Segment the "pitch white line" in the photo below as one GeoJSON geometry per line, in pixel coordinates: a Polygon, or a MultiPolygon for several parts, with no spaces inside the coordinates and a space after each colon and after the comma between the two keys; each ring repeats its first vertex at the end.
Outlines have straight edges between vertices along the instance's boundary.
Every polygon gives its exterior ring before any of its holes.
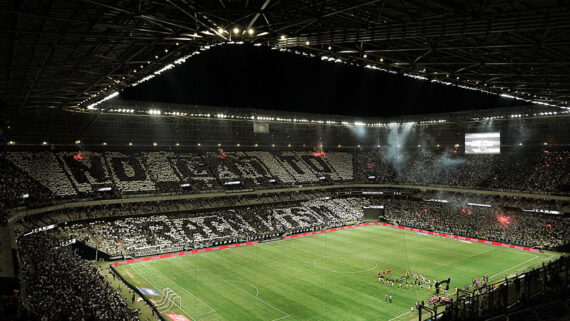
{"type": "Polygon", "coordinates": [[[402,314],[387,321],[390,321],[398,319],[405,315],[406,315],[413,312],[409,311],[407,312],[402,314]]]}
{"type": "Polygon", "coordinates": [[[219,276],[213,273],[206,269],[202,269],[205,271],[215,277],[221,280],[231,286],[235,288],[249,296],[265,304],[282,313],[286,315],[285,316],[275,319],[271,321],[276,321],[290,316],[289,314],[278,308],[265,301],[258,297],[254,296],[226,280],[219,276]]]}
{"type": "Polygon", "coordinates": [[[539,257],[540,256],[536,256],[526,261],[509,268],[495,274],[489,277],[489,278],[493,278],[493,277],[501,274],[505,272],[515,268],[519,266],[529,262],[539,257]]]}
{"type": "Polygon", "coordinates": [[[240,281],[234,280],[228,280],[229,282],[236,283],[240,283],[248,285],[253,288],[256,289],[256,297],[260,296],[259,295],[259,291],[258,288],[248,283],[240,281]]]}
{"type": "Polygon", "coordinates": [[[181,288],[192,296],[194,297],[201,302],[211,310],[209,313],[214,312],[216,312],[217,311],[205,302],[193,294],[184,287],[182,286],[180,286],[181,288]]]}
{"type": "Polygon", "coordinates": [[[335,273],[347,274],[351,274],[367,272],[374,271],[378,267],[378,263],[376,262],[374,267],[365,270],[355,271],[340,271],[332,269],[326,268],[324,268],[318,265],[317,262],[322,259],[326,259],[330,257],[349,256],[353,256],[351,255],[331,255],[329,256],[322,256],[318,257],[313,260],[313,265],[317,268],[321,270],[323,270],[335,273]]]}
{"type": "MultiPolygon", "coordinates": [[[[144,279],[153,287],[157,289],[160,289],[157,287],[139,272],[132,267],[134,266],[129,266],[129,268],[140,276],[144,279]]],[[[195,321],[191,314],[190,314],[181,307],[177,307],[186,314],[190,319],[195,321]]]]}

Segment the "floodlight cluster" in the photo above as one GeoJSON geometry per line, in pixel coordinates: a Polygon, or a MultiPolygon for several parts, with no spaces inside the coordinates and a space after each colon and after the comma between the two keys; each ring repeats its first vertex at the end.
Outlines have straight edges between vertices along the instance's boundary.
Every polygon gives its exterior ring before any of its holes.
{"type": "Polygon", "coordinates": [[[178,112],[168,111],[163,113],[165,114],[163,115],[172,116],[187,116],[188,114],[184,112],[178,112]]]}
{"type": "Polygon", "coordinates": [[[498,116],[494,116],[478,117],[474,117],[470,119],[475,120],[479,120],[477,121],[484,120],[488,120],[503,119],[506,117],[502,115],[496,115],[498,116]]]}
{"type": "Polygon", "coordinates": [[[367,65],[363,68],[369,69],[381,71],[393,74],[397,74],[397,72],[393,70],[389,70],[384,68],[379,67],[375,65],[369,65],[371,64],[367,65]]]}
{"type": "Polygon", "coordinates": [[[119,93],[118,92],[114,92],[109,95],[98,101],[87,106],[87,109],[92,110],[94,110],[96,106],[102,103],[119,95],[119,93]]]}
{"type": "Polygon", "coordinates": [[[133,109],[110,109],[106,111],[109,111],[107,112],[122,113],[133,113],[136,111],[133,109]]]}

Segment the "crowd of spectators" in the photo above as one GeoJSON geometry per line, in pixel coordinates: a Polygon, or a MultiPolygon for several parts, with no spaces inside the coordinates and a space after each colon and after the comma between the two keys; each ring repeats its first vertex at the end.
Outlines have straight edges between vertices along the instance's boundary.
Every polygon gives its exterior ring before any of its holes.
{"type": "Polygon", "coordinates": [[[249,240],[335,225],[342,225],[349,221],[360,221],[363,216],[363,208],[371,203],[384,205],[386,219],[396,224],[458,235],[531,247],[554,248],[570,244],[570,218],[564,215],[524,212],[519,209],[498,207],[485,204],[469,205],[460,201],[447,201],[443,203],[436,200],[426,200],[410,196],[379,198],[335,198],[321,197],[309,201],[266,204],[264,202],[236,207],[219,206],[205,211],[180,211],[170,214],[158,211],[161,215],[149,215],[129,217],[121,219],[101,220],[64,226],[62,240],[76,238],[98,248],[111,255],[131,255],[146,249],[153,249],[153,254],[175,248],[184,249],[249,240]]]}
{"type": "Polygon", "coordinates": [[[36,183],[31,177],[22,171],[18,171],[12,163],[1,157],[0,158],[0,213],[7,209],[22,206],[36,207],[49,201],[52,197],[50,191],[41,185],[36,183]]]}
{"type": "Polygon", "coordinates": [[[4,159],[0,160],[5,173],[6,186],[2,203],[3,208],[24,205],[29,207],[36,206],[40,201],[47,205],[52,198],[76,199],[84,197],[95,198],[114,198],[131,194],[179,193],[201,193],[209,191],[229,189],[261,189],[289,186],[293,184],[331,184],[338,182],[410,184],[423,186],[440,185],[474,189],[494,189],[543,193],[570,194],[570,176],[563,173],[570,172],[570,150],[525,150],[523,158],[520,151],[507,150],[497,155],[464,155],[454,150],[428,150],[420,148],[416,150],[399,150],[395,153],[390,150],[318,153],[291,151],[254,151],[187,153],[166,151],[131,153],[109,152],[12,152],[4,159]],[[27,199],[22,199],[23,194],[36,195],[27,199]]]}
{"type": "Polygon", "coordinates": [[[118,203],[68,208],[26,217],[21,219],[14,226],[14,230],[15,236],[19,236],[24,232],[46,225],[66,222],[99,219],[110,217],[130,216],[163,213],[174,213],[179,212],[232,207],[282,203],[294,201],[301,201],[325,197],[331,195],[323,191],[314,190],[301,193],[295,192],[269,193],[260,193],[243,195],[237,194],[230,194],[222,196],[157,201],[125,202],[118,203]]]}
{"type": "Polygon", "coordinates": [[[8,153],[7,161],[20,171],[24,172],[35,180],[34,184],[41,184],[57,196],[67,198],[98,195],[110,188],[114,192],[122,195],[146,193],[199,192],[224,189],[228,182],[239,182],[239,188],[261,188],[277,185],[281,186],[293,183],[321,183],[321,177],[326,177],[328,182],[352,181],[353,177],[352,162],[353,155],[349,153],[333,152],[325,157],[315,156],[308,152],[269,152],[265,151],[241,152],[220,152],[182,153],[166,151],[131,153],[127,154],[119,152],[14,152],[8,153]]]}
{"type": "Polygon", "coordinates": [[[128,308],[118,291],[110,286],[99,269],[90,263],[75,257],[64,248],[56,248],[56,244],[46,233],[39,233],[24,237],[19,240],[19,245],[21,261],[21,274],[23,282],[26,300],[33,320],[52,320],[56,321],[73,320],[112,320],[123,321],[138,320],[139,312],[128,308]]]}
{"type": "Polygon", "coordinates": [[[205,245],[231,243],[241,240],[259,239],[271,235],[276,235],[321,227],[343,225],[350,221],[355,222],[362,218],[362,206],[366,204],[365,200],[353,198],[342,198],[340,199],[318,199],[285,206],[267,205],[210,211],[203,213],[188,213],[167,215],[139,216],[107,221],[95,221],[64,226],[60,230],[60,238],[63,240],[75,238],[99,249],[112,256],[150,254],[171,251],[175,249],[204,247],[205,245]]]}
{"type": "Polygon", "coordinates": [[[564,215],[557,215],[540,213],[524,212],[519,209],[487,206],[468,205],[460,202],[443,203],[436,201],[425,201],[421,199],[409,198],[394,198],[381,200],[385,207],[386,218],[397,224],[482,239],[526,246],[552,248],[565,245],[570,243],[570,218],[564,215]]]}
{"type": "Polygon", "coordinates": [[[415,151],[399,151],[395,156],[381,151],[359,153],[355,155],[355,180],[363,182],[386,183],[390,182],[423,186],[430,185],[442,185],[473,189],[496,189],[543,193],[570,194],[570,176],[562,174],[570,172],[570,150],[539,150],[525,151],[524,155],[519,151],[503,151],[499,154],[493,155],[461,155],[455,150],[429,151],[419,148],[415,151]]]}

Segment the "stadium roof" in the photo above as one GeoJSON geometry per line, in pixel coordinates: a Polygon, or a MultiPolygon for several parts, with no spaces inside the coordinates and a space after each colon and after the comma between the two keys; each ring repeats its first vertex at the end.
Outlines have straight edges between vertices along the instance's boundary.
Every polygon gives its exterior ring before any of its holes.
{"type": "Polygon", "coordinates": [[[568,1],[550,0],[520,1],[406,1],[384,0],[361,1],[305,0],[224,0],[212,1],[170,0],[161,1],[97,0],[3,1],[0,7],[0,95],[11,113],[26,111],[42,113],[53,108],[61,109],[90,104],[149,75],[204,46],[225,42],[246,42],[296,50],[421,77],[425,77],[560,106],[568,106],[570,86],[570,6],[568,1]]]}

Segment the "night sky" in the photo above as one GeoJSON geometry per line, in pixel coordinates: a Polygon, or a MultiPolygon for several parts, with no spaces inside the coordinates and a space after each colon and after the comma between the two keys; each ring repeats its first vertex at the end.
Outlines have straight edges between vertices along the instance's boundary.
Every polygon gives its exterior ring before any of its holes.
{"type": "Polygon", "coordinates": [[[311,58],[262,47],[255,47],[248,45],[226,45],[213,48],[189,59],[184,63],[134,88],[128,88],[121,92],[121,99],[231,107],[240,107],[343,115],[377,117],[493,108],[518,105],[516,101],[474,91],[457,88],[364,68],[323,61],[319,57],[311,58]]]}

